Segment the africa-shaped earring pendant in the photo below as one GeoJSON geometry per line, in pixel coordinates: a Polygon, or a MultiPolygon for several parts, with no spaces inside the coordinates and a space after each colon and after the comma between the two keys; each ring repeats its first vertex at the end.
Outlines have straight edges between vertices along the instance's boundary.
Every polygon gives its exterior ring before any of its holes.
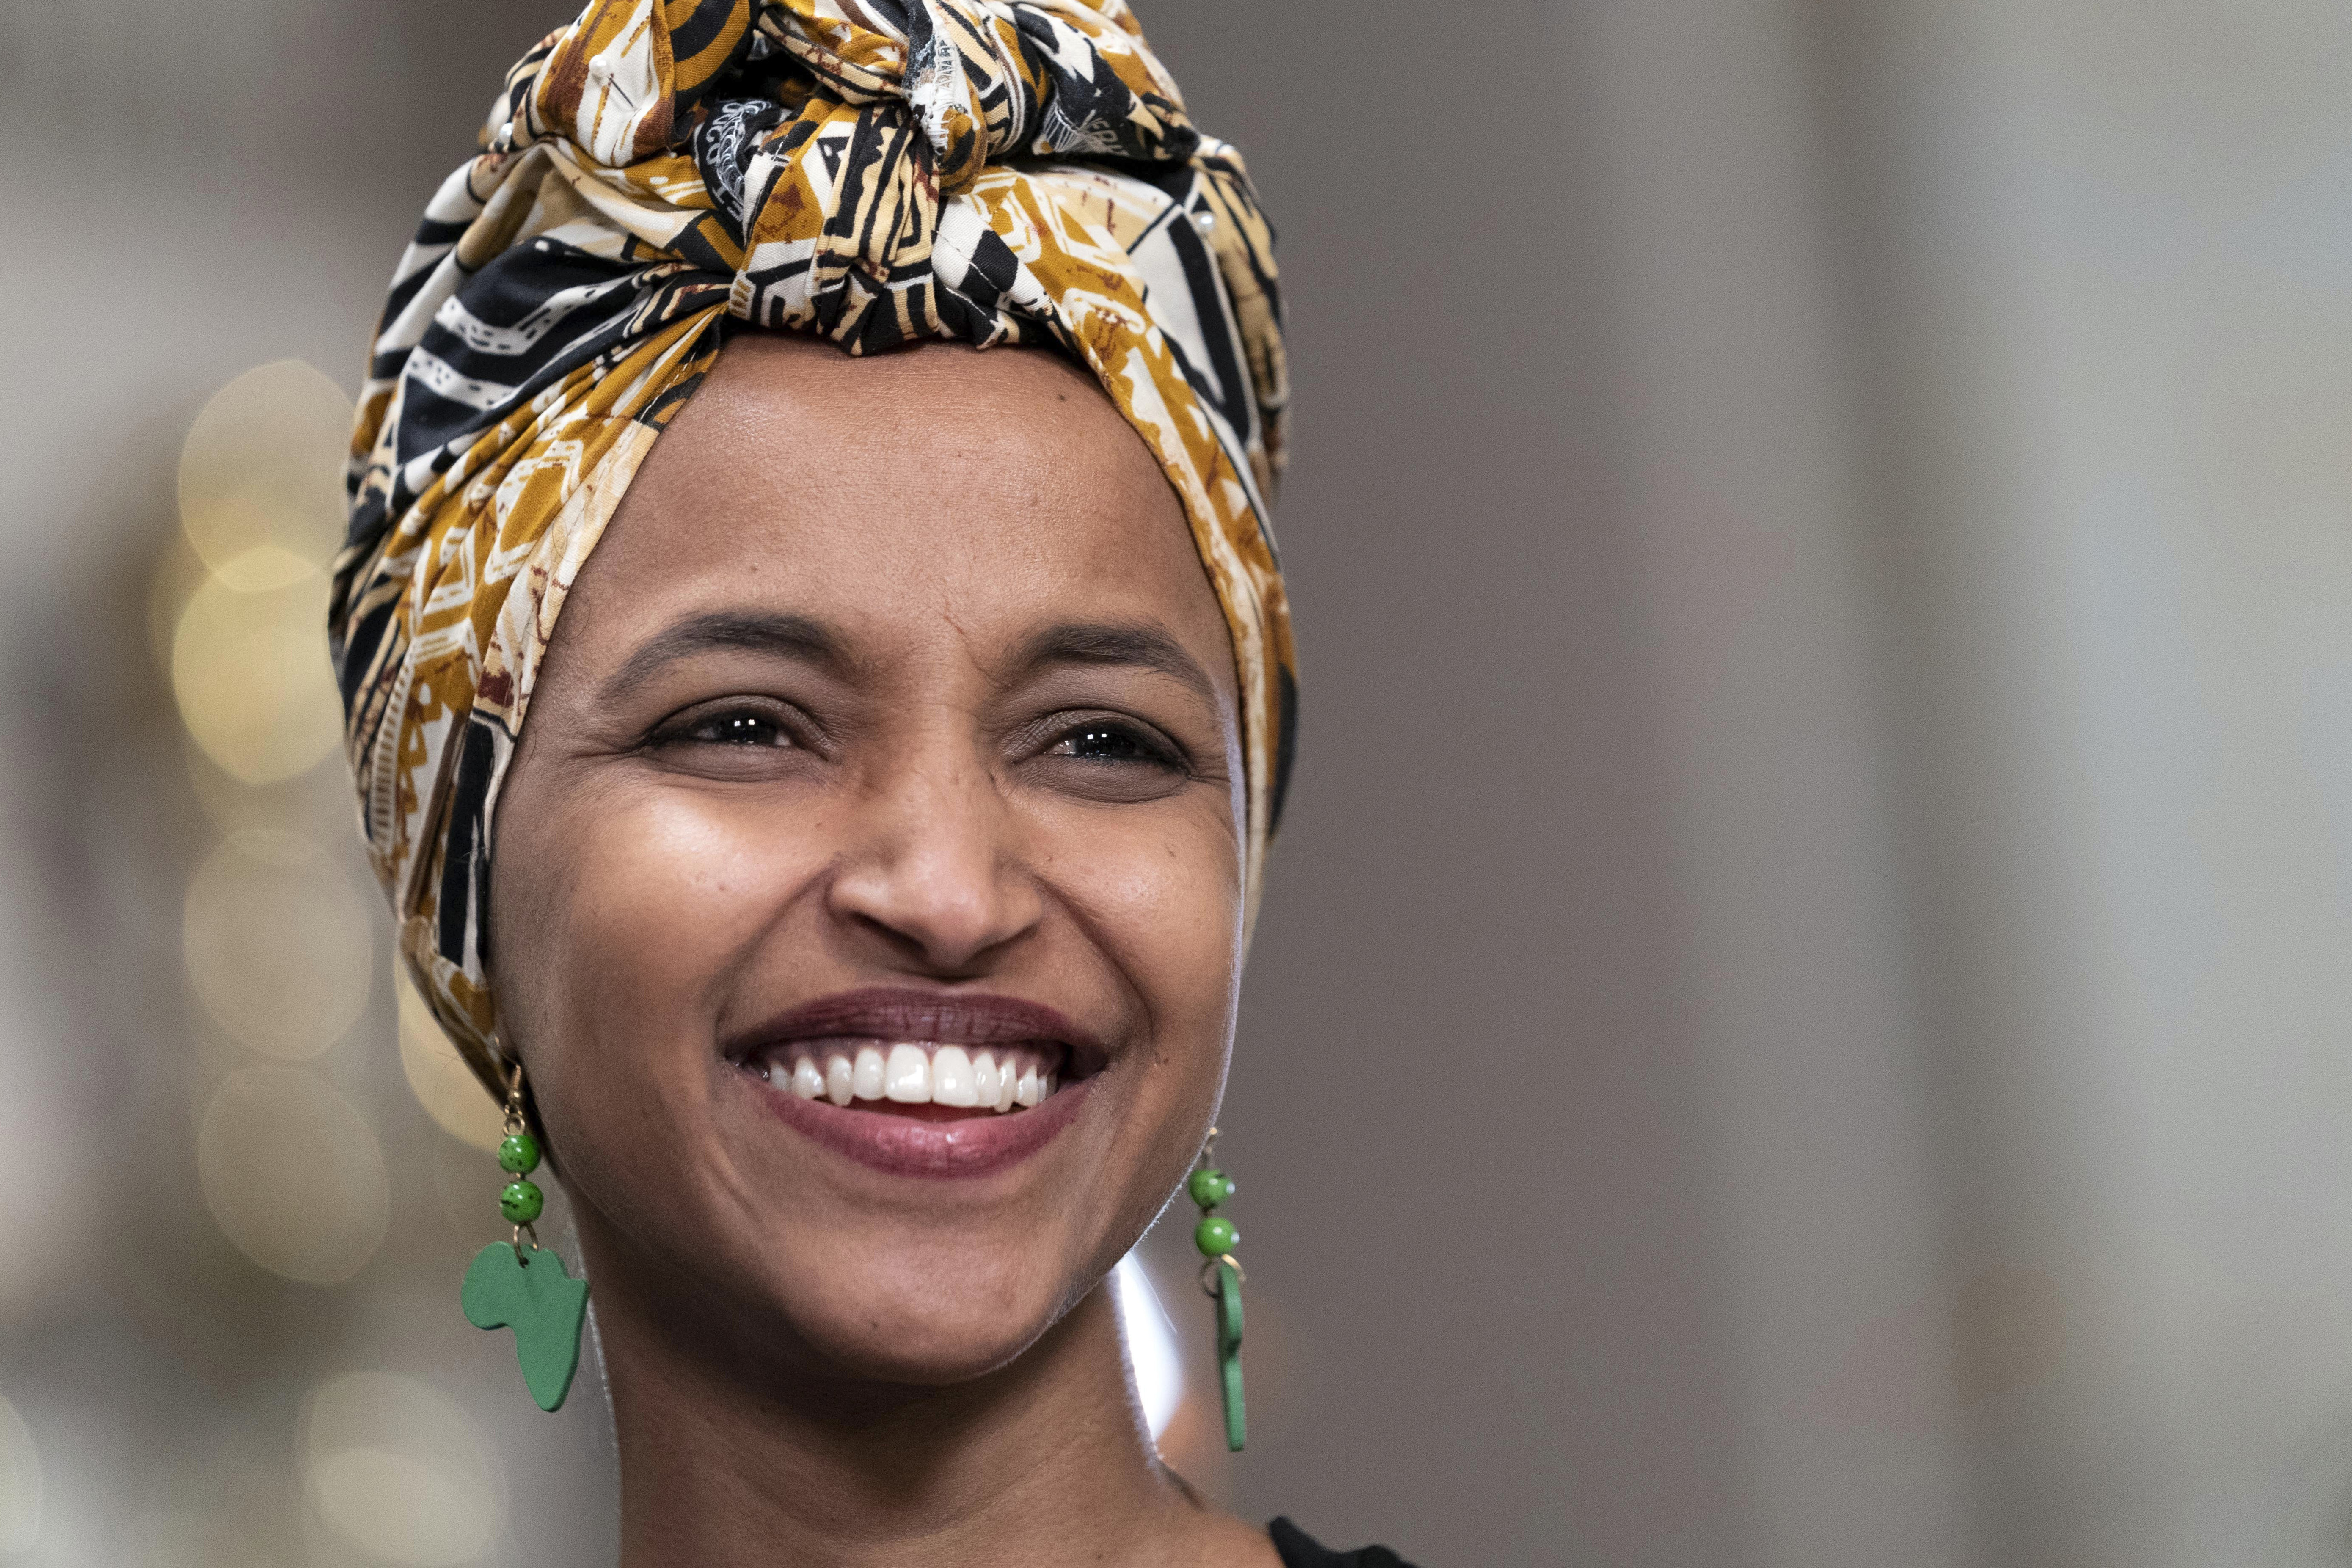
{"type": "Polygon", "coordinates": [[[541,1150],[525,1113],[521,1063],[515,1061],[509,1067],[503,1138],[497,1155],[508,1180],[499,1196],[500,1211],[514,1229],[510,1241],[488,1243],[471,1261],[461,1289],[461,1306],[467,1320],[479,1329],[511,1328],[527,1388],[542,1411],[554,1412],[563,1403],[576,1370],[588,1294],[587,1282],[570,1279],[558,1254],[539,1247],[533,1224],[544,1208],[544,1194],[528,1176],[541,1162],[541,1150]]]}
{"type": "Polygon", "coordinates": [[[1203,1213],[1193,1232],[1196,1247],[1206,1258],[1201,1275],[1202,1289],[1215,1302],[1217,1354],[1228,1450],[1239,1452],[1244,1446],[1245,1415],[1240,1351],[1243,1334],[1242,1287],[1246,1277],[1233,1255],[1241,1238],[1233,1222],[1216,1211],[1237,1191],[1234,1181],[1213,1163],[1218,1130],[1213,1127],[1207,1134],[1198,1163],[1188,1182],[1188,1194],[1203,1213]]]}

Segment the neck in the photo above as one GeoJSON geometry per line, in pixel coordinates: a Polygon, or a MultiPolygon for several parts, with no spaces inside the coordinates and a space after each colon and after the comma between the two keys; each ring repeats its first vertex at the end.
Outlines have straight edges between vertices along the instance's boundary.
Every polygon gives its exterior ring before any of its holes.
{"type": "Polygon", "coordinates": [[[1171,1560],[1190,1537],[1220,1525],[1158,1459],[1131,1394],[1115,1302],[1100,1285],[1012,1364],[961,1384],[923,1388],[815,1373],[744,1367],[734,1353],[712,1353],[713,1336],[678,1332],[655,1301],[635,1298],[618,1279],[611,1289],[600,1279],[595,1310],[612,1396],[622,1480],[622,1568],[718,1568],[769,1563],[886,1568],[889,1565],[1148,1563],[1171,1560]]]}

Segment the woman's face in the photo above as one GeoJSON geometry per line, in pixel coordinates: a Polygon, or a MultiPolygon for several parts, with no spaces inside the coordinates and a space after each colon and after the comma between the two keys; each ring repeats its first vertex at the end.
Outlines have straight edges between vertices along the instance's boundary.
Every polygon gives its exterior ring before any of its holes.
{"type": "Polygon", "coordinates": [[[1087,1292],[1147,1225],[1194,1155],[1223,1083],[1241,963],[1242,794],[1232,645],[1177,500],[1150,454],[1089,377],[1045,353],[939,347],[862,361],[807,340],[739,338],[654,448],[572,591],[540,679],[497,820],[490,956],[508,1042],[523,1058],[604,1300],[646,1303],[676,1330],[802,1366],[920,1384],[971,1377],[1011,1360],[1087,1292]]]}

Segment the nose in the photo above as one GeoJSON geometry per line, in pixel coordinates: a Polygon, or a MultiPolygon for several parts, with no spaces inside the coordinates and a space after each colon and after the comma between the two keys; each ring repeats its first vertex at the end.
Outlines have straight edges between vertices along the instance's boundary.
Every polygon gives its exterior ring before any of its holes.
{"type": "Polygon", "coordinates": [[[907,757],[866,791],[854,816],[846,861],[831,882],[828,905],[835,918],[885,949],[887,963],[938,977],[960,977],[984,971],[1041,921],[1044,899],[1017,850],[1013,816],[988,769],[973,758],[933,754],[907,757]]]}

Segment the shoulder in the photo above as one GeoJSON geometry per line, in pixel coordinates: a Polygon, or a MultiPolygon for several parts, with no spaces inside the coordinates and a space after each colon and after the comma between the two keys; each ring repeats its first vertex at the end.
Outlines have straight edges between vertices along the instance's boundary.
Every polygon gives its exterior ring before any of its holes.
{"type": "Polygon", "coordinates": [[[1286,1518],[1276,1518],[1268,1527],[1268,1532],[1286,1568],[1412,1568],[1386,1547],[1371,1546],[1350,1552],[1334,1552],[1322,1547],[1286,1518]]]}

